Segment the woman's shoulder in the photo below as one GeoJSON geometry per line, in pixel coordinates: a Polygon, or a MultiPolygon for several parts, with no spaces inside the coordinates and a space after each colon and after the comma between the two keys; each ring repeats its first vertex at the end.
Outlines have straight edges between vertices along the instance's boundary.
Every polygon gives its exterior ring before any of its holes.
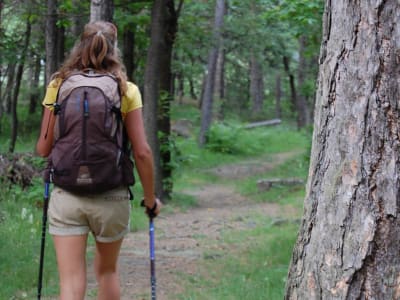
{"type": "Polygon", "coordinates": [[[126,98],[130,99],[134,99],[138,97],[140,97],[140,93],[139,89],[137,85],[130,81],[127,81],[127,85],[126,98]]]}
{"type": "Polygon", "coordinates": [[[55,78],[53,79],[52,79],[49,83],[47,87],[49,88],[58,89],[62,82],[62,79],[60,78],[55,78]]]}

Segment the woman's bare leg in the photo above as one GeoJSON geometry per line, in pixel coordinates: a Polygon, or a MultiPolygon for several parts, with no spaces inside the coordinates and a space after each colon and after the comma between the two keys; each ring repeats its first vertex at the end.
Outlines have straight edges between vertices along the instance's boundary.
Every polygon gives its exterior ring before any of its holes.
{"type": "Polygon", "coordinates": [[[53,235],[53,238],[56,252],[59,275],[60,283],[60,300],[84,300],[86,289],[86,256],[87,234],[86,235],[70,236],[61,236],[53,235]]]}
{"type": "Polygon", "coordinates": [[[104,243],[96,241],[96,245],[95,264],[94,263],[96,277],[99,287],[98,296],[98,300],[107,300],[111,299],[116,300],[120,299],[120,285],[117,265],[118,261],[118,258],[122,242],[122,239],[117,241],[109,243],[104,243]]]}

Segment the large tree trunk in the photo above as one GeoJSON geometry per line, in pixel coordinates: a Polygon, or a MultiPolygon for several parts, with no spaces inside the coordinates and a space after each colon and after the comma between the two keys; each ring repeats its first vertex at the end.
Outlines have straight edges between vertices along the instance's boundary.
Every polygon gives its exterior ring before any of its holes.
{"type": "Polygon", "coordinates": [[[113,0],[91,0],[90,11],[90,22],[99,21],[99,20],[111,22],[113,21],[114,8],[114,4],[113,0]]]}
{"type": "Polygon", "coordinates": [[[47,13],[45,34],[46,56],[46,71],[45,73],[46,83],[48,83],[50,79],[52,74],[57,70],[57,62],[58,64],[57,57],[57,25],[56,27],[57,19],[57,0],[47,0],[47,13]]]}
{"type": "Polygon", "coordinates": [[[207,140],[207,135],[212,122],[213,100],[214,87],[215,79],[214,81],[215,76],[218,53],[221,40],[221,32],[223,24],[223,19],[225,12],[225,0],[217,0],[215,10],[215,19],[213,31],[212,47],[209,53],[207,68],[208,73],[207,73],[203,95],[201,101],[201,125],[199,137],[199,145],[202,146],[206,144],[207,140]]]}
{"type": "Polygon", "coordinates": [[[399,18],[400,4],[399,0],[373,1],[326,0],[323,37],[320,59],[319,85],[316,100],[316,110],[310,168],[304,207],[304,215],[294,250],[287,283],[285,299],[400,299],[400,216],[399,212],[400,186],[400,114],[399,110],[400,78],[400,27],[399,18]]]}

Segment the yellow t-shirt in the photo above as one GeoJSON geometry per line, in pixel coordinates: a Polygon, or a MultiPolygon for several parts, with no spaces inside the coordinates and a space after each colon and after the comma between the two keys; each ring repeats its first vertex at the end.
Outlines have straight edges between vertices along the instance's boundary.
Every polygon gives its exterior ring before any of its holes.
{"type": "MultiPolygon", "coordinates": [[[[127,90],[126,95],[123,96],[121,102],[121,112],[124,117],[128,112],[129,112],[142,107],[142,101],[140,92],[137,86],[131,82],[127,82],[127,90]]],[[[42,105],[52,110],[53,108],[52,104],[55,103],[59,87],[62,81],[55,79],[50,82],[47,88],[45,96],[42,105]]]]}

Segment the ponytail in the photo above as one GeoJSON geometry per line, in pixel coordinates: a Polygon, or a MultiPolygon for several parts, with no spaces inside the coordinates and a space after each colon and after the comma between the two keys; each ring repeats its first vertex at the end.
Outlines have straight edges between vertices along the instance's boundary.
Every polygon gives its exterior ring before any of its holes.
{"type": "Polygon", "coordinates": [[[64,79],[72,72],[79,70],[93,69],[97,72],[104,73],[111,73],[116,77],[119,83],[120,89],[123,95],[126,93],[127,87],[125,70],[120,58],[116,44],[117,34],[117,28],[112,23],[99,21],[87,24],[83,33],[82,34],[80,39],[73,48],[69,57],[61,68],[54,76],[56,78],[64,79]]]}

